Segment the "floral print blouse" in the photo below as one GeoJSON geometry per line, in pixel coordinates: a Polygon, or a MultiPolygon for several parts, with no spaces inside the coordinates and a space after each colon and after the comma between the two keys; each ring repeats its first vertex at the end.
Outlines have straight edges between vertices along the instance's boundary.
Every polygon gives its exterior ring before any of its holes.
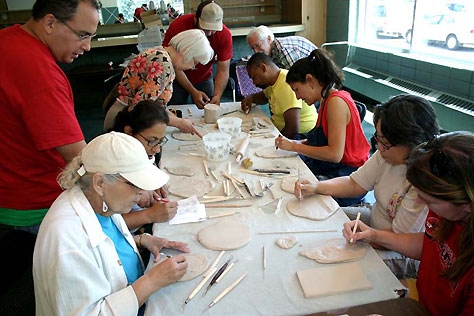
{"type": "Polygon", "coordinates": [[[175,78],[175,72],[169,55],[163,46],[159,46],[144,50],[131,61],[126,68],[118,87],[119,96],[118,99],[133,108],[138,102],[149,99],[154,100],[161,99],[167,105],[172,95],[173,90],[172,85],[175,78]]]}

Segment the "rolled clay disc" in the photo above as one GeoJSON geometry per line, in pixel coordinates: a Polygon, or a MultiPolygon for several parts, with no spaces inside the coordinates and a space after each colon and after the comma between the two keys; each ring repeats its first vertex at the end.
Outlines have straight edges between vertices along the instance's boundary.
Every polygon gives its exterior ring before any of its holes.
{"type": "Polygon", "coordinates": [[[320,263],[335,263],[342,262],[355,261],[361,259],[365,254],[368,244],[363,242],[349,243],[343,238],[333,238],[335,239],[330,239],[325,242],[318,247],[306,250],[299,253],[301,255],[314,260],[320,263]]]}
{"type": "Polygon", "coordinates": [[[298,179],[297,175],[296,177],[286,177],[282,179],[281,184],[281,189],[286,192],[293,194],[294,192],[295,183],[298,179]]]}
{"type": "Polygon", "coordinates": [[[163,167],[171,174],[181,176],[186,176],[190,177],[194,175],[194,173],[193,169],[190,168],[185,166],[180,166],[178,167],[163,167]]]}
{"type": "Polygon", "coordinates": [[[214,189],[214,184],[210,180],[195,178],[181,178],[179,179],[173,178],[170,182],[168,189],[169,193],[183,198],[187,198],[195,195],[199,197],[204,195],[204,194],[208,193],[214,189]]]}
{"type": "Polygon", "coordinates": [[[266,148],[260,149],[255,152],[255,155],[262,158],[285,158],[296,157],[297,153],[295,152],[278,149],[276,151],[274,147],[270,148],[266,148]]]}
{"type": "Polygon", "coordinates": [[[229,220],[224,220],[202,229],[198,234],[198,241],[205,247],[212,250],[227,250],[238,249],[246,245],[250,241],[251,237],[250,231],[248,226],[240,222],[229,220]]]}
{"type": "MultiPolygon", "coordinates": [[[[200,141],[202,140],[199,136],[190,134],[191,133],[185,133],[181,132],[178,130],[172,132],[172,137],[177,140],[186,141],[200,141]]],[[[198,130],[201,135],[203,135],[207,134],[208,131],[204,128],[198,127],[199,126],[195,126],[196,130],[198,130]]]]}
{"type": "Polygon", "coordinates": [[[186,258],[186,262],[188,263],[188,267],[187,271],[183,277],[179,280],[177,281],[188,281],[195,278],[204,272],[207,268],[209,264],[206,256],[202,254],[185,253],[184,255],[186,258]]]}
{"type": "Polygon", "coordinates": [[[301,201],[295,198],[287,203],[286,208],[288,212],[294,215],[299,217],[303,217],[312,220],[324,220],[326,219],[336,212],[339,206],[335,200],[327,196],[321,195],[315,195],[308,197],[306,197],[301,201]]]}

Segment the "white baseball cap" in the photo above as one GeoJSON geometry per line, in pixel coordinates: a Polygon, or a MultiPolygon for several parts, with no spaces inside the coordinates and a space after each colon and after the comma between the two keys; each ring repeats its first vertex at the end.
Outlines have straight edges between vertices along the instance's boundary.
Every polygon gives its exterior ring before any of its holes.
{"type": "Polygon", "coordinates": [[[111,132],[99,136],[90,141],[85,148],[81,152],[83,168],[88,172],[100,172],[106,174],[119,174],[124,178],[136,186],[143,190],[155,190],[166,184],[170,177],[151,163],[144,147],[137,139],[124,133],[115,132],[111,132]]]}
{"type": "Polygon", "coordinates": [[[223,11],[221,7],[213,1],[203,7],[201,14],[199,18],[199,26],[201,29],[213,31],[222,31],[223,27],[223,11]]]}

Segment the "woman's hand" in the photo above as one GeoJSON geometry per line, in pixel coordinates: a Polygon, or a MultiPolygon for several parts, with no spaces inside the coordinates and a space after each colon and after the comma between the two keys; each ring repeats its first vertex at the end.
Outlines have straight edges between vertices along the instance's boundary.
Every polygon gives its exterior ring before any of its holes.
{"type": "Polygon", "coordinates": [[[158,193],[154,191],[142,191],[138,205],[142,208],[148,208],[154,205],[155,203],[160,197],[158,193]]]}
{"type": "Polygon", "coordinates": [[[357,230],[353,235],[353,229],[356,223],[356,220],[354,220],[344,223],[343,234],[344,238],[349,242],[350,242],[352,238],[352,242],[356,242],[358,240],[365,241],[370,243],[374,242],[374,233],[376,230],[367,225],[360,220],[358,222],[357,226],[357,230]]]}
{"type": "Polygon", "coordinates": [[[158,201],[152,206],[147,209],[149,219],[151,223],[166,222],[175,217],[177,210],[178,204],[175,202],[162,201],[161,198],[158,198],[158,201]]]}
{"type": "Polygon", "coordinates": [[[157,286],[157,290],[175,282],[182,278],[186,272],[188,267],[188,264],[185,257],[182,255],[177,255],[173,257],[168,258],[157,264],[146,273],[146,275],[154,280],[155,286],[157,286]]]}
{"type": "Polygon", "coordinates": [[[166,185],[162,187],[157,190],[159,195],[159,197],[163,198],[167,198],[168,197],[168,193],[166,185]]]}
{"type": "Polygon", "coordinates": [[[142,246],[147,248],[154,256],[154,261],[157,262],[160,260],[160,252],[162,248],[170,248],[178,250],[184,252],[190,252],[190,251],[186,242],[171,241],[165,238],[161,238],[156,236],[150,235],[144,235],[141,240],[142,246]]]}
{"type": "Polygon", "coordinates": [[[294,190],[294,194],[296,198],[298,198],[306,196],[314,195],[316,191],[317,183],[312,184],[309,180],[303,179],[300,180],[295,182],[294,190]]]}
{"type": "Polygon", "coordinates": [[[179,123],[177,127],[178,127],[179,130],[184,133],[191,133],[189,134],[200,136],[198,137],[202,138],[202,136],[189,119],[185,119],[181,118],[178,123],[179,123]]]}
{"type": "Polygon", "coordinates": [[[279,149],[290,151],[295,151],[294,148],[294,142],[285,137],[281,135],[275,139],[275,147],[279,149]]]}

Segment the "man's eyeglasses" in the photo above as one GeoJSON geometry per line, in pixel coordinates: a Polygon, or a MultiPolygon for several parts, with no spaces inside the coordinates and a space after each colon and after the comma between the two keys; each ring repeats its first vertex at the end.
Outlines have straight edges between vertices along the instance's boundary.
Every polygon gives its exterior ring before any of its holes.
{"type": "Polygon", "coordinates": [[[384,149],[388,151],[390,148],[394,146],[395,145],[388,145],[381,140],[381,138],[385,138],[384,137],[380,137],[376,134],[378,133],[376,131],[373,135],[373,137],[376,141],[377,143],[382,145],[384,148],[384,149]]]}
{"type": "Polygon", "coordinates": [[[115,179],[126,184],[130,186],[134,189],[138,190],[142,190],[141,189],[132,183],[127,180],[115,175],[109,175],[111,176],[115,179]]]}
{"type": "Polygon", "coordinates": [[[96,33],[92,34],[87,33],[83,34],[75,30],[70,26],[68,25],[66,21],[63,21],[58,19],[59,22],[64,25],[70,30],[82,41],[89,39],[91,39],[97,35],[96,33]]]}
{"type": "Polygon", "coordinates": [[[165,136],[159,139],[153,138],[155,139],[148,139],[141,134],[142,133],[136,133],[146,141],[148,146],[151,147],[155,147],[158,145],[163,146],[168,142],[168,138],[165,136]]]}

